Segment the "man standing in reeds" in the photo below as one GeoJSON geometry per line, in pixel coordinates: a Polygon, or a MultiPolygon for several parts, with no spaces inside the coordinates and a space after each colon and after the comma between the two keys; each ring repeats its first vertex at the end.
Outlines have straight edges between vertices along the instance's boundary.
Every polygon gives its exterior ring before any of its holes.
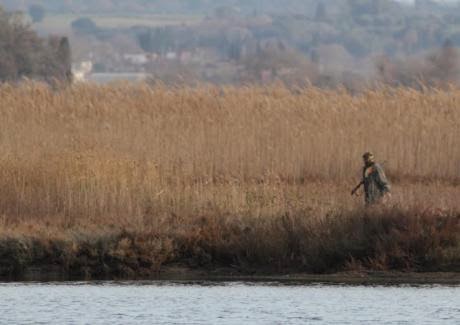
{"type": "Polygon", "coordinates": [[[358,186],[352,191],[352,195],[355,195],[360,187],[364,185],[365,201],[366,205],[374,204],[380,202],[381,200],[390,196],[390,186],[383,169],[381,165],[375,162],[374,155],[370,152],[366,152],[363,156],[364,165],[363,170],[363,176],[362,180],[358,186]]]}

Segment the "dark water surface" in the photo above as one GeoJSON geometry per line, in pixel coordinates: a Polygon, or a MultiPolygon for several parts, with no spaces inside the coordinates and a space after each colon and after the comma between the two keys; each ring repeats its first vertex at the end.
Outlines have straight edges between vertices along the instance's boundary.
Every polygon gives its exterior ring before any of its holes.
{"type": "Polygon", "coordinates": [[[407,286],[391,287],[378,286],[284,285],[276,283],[221,283],[201,282],[197,283],[163,282],[104,282],[96,283],[0,284],[0,324],[460,324],[460,286],[428,286],[411,287],[407,286]]]}

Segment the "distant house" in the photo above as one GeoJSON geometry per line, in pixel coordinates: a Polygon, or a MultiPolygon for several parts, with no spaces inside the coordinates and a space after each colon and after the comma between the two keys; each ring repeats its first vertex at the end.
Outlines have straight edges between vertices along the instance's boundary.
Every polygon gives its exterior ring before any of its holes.
{"type": "Polygon", "coordinates": [[[143,65],[149,62],[149,55],[147,54],[124,54],[123,57],[124,60],[134,65],[143,65]]]}
{"type": "Polygon", "coordinates": [[[73,64],[72,67],[72,73],[74,81],[78,82],[82,82],[86,81],[88,77],[91,73],[93,69],[93,63],[90,61],[84,61],[77,64],[73,64]]]}
{"type": "Polygon", "coordinates": [[[181,51],[180,57],[180,61],[183,63],[188,63],[192,60],[193,56],[193,54],[189,51],[183,51],[182,53],[181,51]]]}
{"type": "Polygon", "coordinates": [[[262,83],[268,83],[272,81],[273,81],[273,74],[272,70],[268,69],[265,69],[260,72],[260,79],[262,83]]]}
{"type": "Polygon", "coordinates": [[[122,81],[135,82],[139,82],[147,80],[151,75],[144,73],[93,73],[88,76],[87,81],[96,83],[101,84],[107,84],[113,82],[122,81]]]}
{"type": "Polygon", "coordinates": [[[173,60],[177,59],[178,56],[176,52],[171,52],[173,51],[169,52],[166,55],[166,59],[171,60],[173,60]]]}
{"type": "Polygon", "coordinates": [[[105,84],[118,81],[127,81],[136,82],[143,81],[147,80],[150,75],[143,73],[93,73],[93,63],[90,61],[85,61],[80,63],[73,65],[72,69],[73,77],[75,82],[94,82],[100,84],[105,84]]]}

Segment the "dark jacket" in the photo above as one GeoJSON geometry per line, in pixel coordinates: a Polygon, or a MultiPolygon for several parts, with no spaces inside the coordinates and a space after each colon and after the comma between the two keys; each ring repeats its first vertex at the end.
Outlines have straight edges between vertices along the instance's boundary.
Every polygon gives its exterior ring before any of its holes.
{"type": "Polygon", "coordinates": [[[379,164],[375,163],[371,165],[363,167],[363,181],[365,194],[365,198],[366,204],[372,204],[378,202],[382,196],[386,193],[390,192],[390,186],[382,167],[379,164]]]}

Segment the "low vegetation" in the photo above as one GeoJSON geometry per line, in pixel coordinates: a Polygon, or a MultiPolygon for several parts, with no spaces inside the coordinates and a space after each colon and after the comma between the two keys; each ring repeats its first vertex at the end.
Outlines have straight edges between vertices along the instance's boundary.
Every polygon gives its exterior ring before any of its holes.
{"type": "Polygon", "coordinates": [[[282,86],[223,88],[208,86],[172,88],[139,84],[77,85],[57,90],[40,83],[25,83],[18,85],[2,84],[0,91],[0,275],[18,276],[33,268],[54,267],[64,274],[92,277],[148,276],[160,271],[164,265],[179,264],[194,268],[229,268],[237,272],[331,272],[347,270],[367,270],[460,271],[460,169],[459,90],[384,88],[353,96],[344,91],[331,91],[309,88],[291,90],[282,86]],[[364,209],[362,199],[352,198],[349,192],[360,176],[361,153],[371,149],[383,164],[393,185],[393,199],[387,205],[364,209]]]}

